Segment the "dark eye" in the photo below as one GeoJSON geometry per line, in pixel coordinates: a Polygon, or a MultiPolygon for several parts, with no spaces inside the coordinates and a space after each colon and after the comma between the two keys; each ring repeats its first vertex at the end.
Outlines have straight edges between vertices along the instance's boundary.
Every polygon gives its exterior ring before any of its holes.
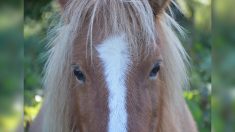
{"type": "Polygon", "coordinates": [[[74,67],[73,72],[77,79],[78,80],[82,83],[86,82],[85,81],[85,76],[84,75],[79,68],[80,67],[75,66],[77,67],[74,67]]]}
{"type": "Polygon", "coordinates": [[[158,72],[160,69],[160,63],[158,61],[153,67],[149,75],[150,78],[155,78],[156,77],[158,72]]]}

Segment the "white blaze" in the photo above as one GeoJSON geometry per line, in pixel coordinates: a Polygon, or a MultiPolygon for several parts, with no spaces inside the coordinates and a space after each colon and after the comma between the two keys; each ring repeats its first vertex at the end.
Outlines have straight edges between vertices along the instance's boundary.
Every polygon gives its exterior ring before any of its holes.
{"type": "Polygon", "coordinates": [[[105,78],[109,94],[108,101],[109,112],[108,132],[127,132],[127,119],[128,117],[126,107],[126,95],[127,91],[126,84],[125,80],[126,81],[128,69],[128,65],[130,65],[130,57],[128,48],[128,44],[125,39],[123,34],[123,36],[112,36],[102,42],[97,48],[98,53],[103,65],[105,78]]]}

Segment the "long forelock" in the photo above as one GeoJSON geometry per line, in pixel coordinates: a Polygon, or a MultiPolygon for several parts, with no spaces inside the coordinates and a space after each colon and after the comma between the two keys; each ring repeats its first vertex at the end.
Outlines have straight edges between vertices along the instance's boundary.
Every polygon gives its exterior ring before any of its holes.
{"type": "Polygon", "coordinates": [[[84,32],[84,26],[88,29],[86,37],[87,39],[86,43],[88,48],[92,51],[94,34],[97,32],[101,32],[103,36],[107,36],[115,34],[125,33],[129,43],[130,49],[136,51],[140,47],[144,47],[149,50],[153,48],[156,41],[156,34],[154,16],[151,6],[149,4],[148,0],[98,0],[91,1],[81,0],[72,0],[67,5],[63,13],[62,17],[62,21],[64,21],[64,24],[72,27],[71,29],[73,30],[71,36],[74,41],[81,31],[84,32]],[[96,31],[98,26],[101,30],[96,31]]]}

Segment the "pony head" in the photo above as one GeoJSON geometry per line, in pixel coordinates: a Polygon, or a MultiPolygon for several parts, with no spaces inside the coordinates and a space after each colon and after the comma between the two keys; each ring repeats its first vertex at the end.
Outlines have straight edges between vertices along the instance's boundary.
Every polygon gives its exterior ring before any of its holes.
{"type": "Polygon", "coordinates": [[[61,19],[54,31],[56,34],[49,45],[51,48],[45,70],[45,77],[46,97],[45,104],[46,108],[44,120],[44,131],[50,131],[63,132],[67,131],[126,132],[173,131],[190,130],[186,129],[184,125],[190,124],[180,120],[179,116],[185,116],[185,104],[182,97],[182,89],[187,81],[186,69],[185,62],[187,62],[186,54],[172,28],[180,29],[176,22],[164,11],[169,6],[170,0],[72,0],[68,1],[60,0],[61,5],[63,9],[61,13],[61,19]]]}

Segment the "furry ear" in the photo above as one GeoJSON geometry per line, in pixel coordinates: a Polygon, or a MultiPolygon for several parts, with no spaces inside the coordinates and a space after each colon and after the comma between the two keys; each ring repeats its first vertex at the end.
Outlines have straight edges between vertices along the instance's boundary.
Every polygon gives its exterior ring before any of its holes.
{"type": "Polygon", "coordinates": [[[69,0],[57,0],[61,7],[64,9],[66,4],[69,0]]]}
{"type": "Polygon", "coordinates": [[[158,15],[164,11],[165,11],[165,8],[170,4],[171,0],[149,0],[150,5],[152,8],[154,15],[158,15]]]}

